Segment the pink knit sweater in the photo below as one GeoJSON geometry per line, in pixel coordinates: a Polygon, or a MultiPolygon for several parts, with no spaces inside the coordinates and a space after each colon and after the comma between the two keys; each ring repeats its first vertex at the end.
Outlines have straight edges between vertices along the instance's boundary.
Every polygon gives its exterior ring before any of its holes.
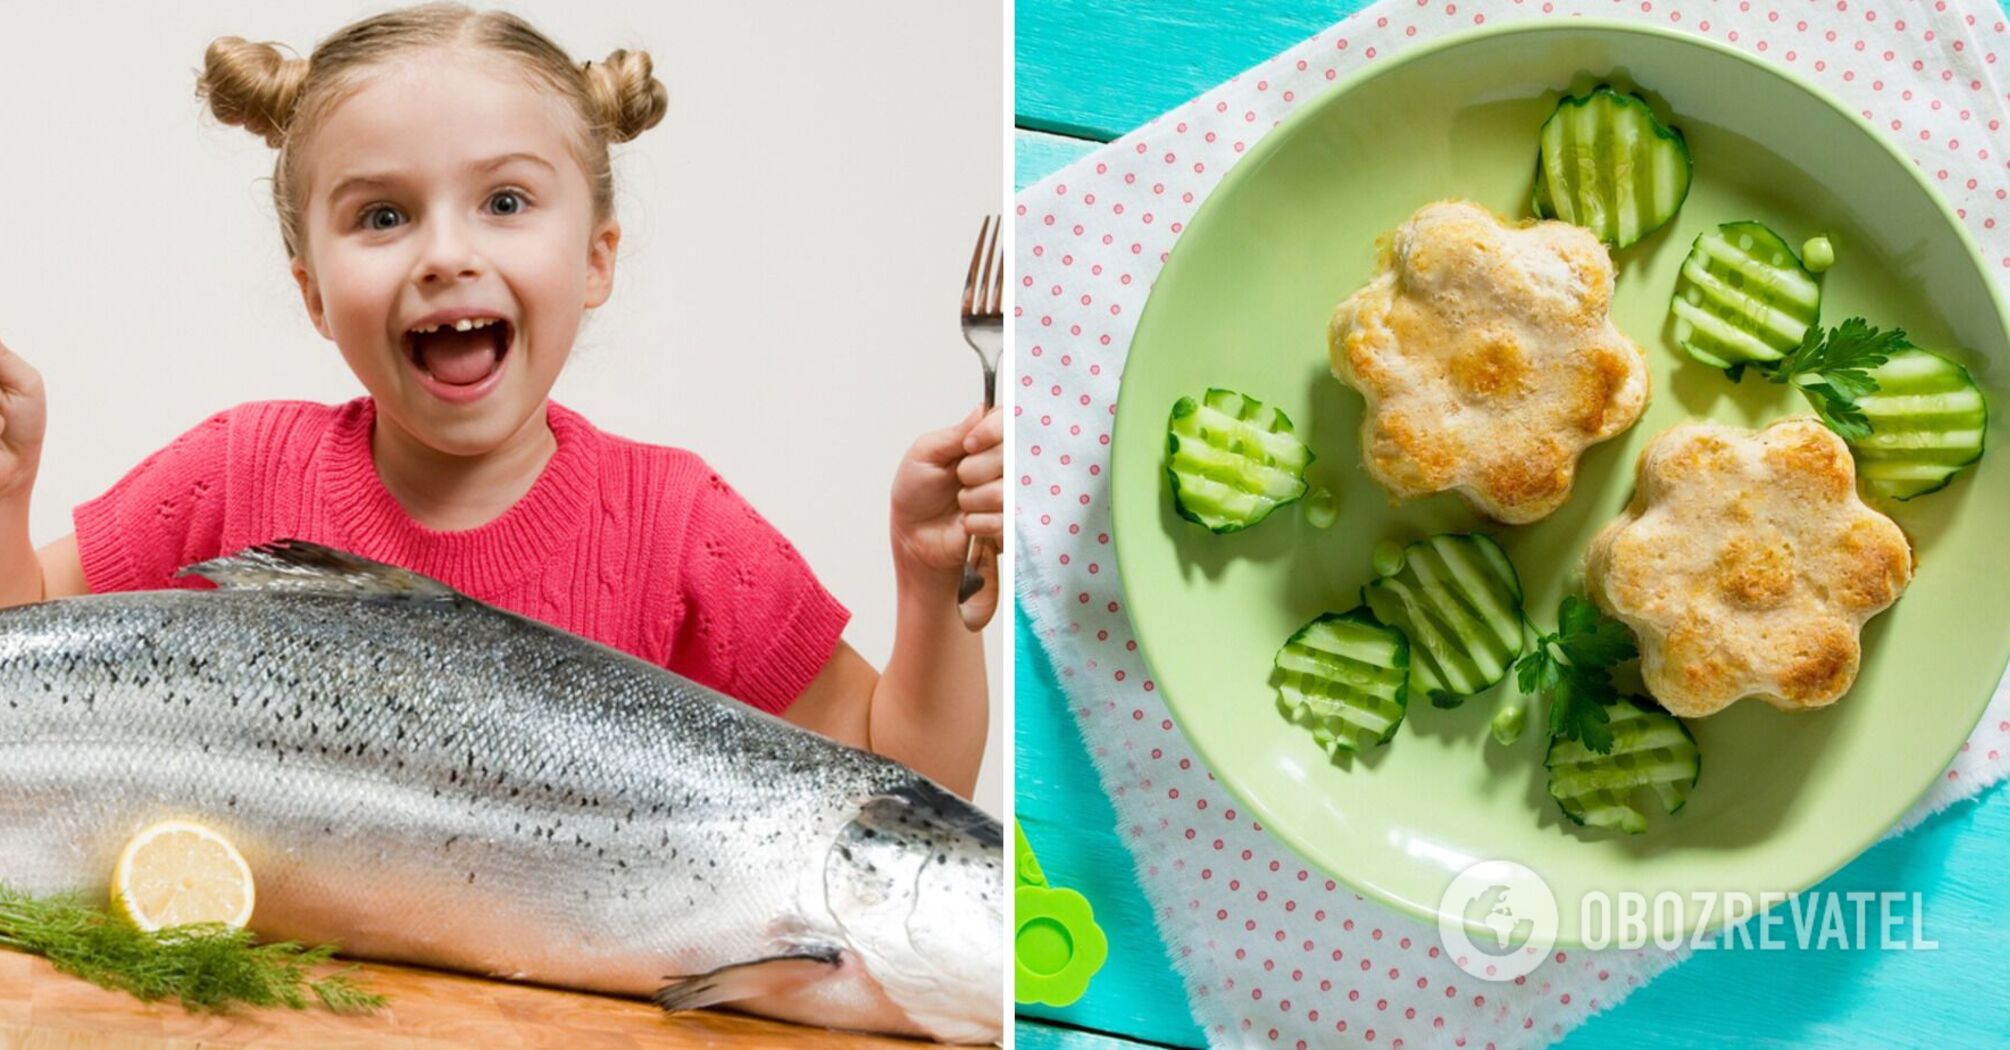
{"type": "Polygon", "coordinates": [[[172,576],[186,565],[275,539],[295,538],[328,545],[429,575],[471,596],[621,649],[771,712],[781,712],[800,694],[833,654],[849,614],[819,583],[799,553],[695,454],[643,444],[600,432],[581,416],[552,402],[548,414],[558,449],[529,492],[498,519],[471,530],[439,533],[414,521],[382,485],[369,452],[375,403],[366,397],[338,406],[298,402],[254,402],[214,415],[141,463],[103,495],[76,508],[74,518],[83,568],[93,593],[207,584],[172,576]]]}

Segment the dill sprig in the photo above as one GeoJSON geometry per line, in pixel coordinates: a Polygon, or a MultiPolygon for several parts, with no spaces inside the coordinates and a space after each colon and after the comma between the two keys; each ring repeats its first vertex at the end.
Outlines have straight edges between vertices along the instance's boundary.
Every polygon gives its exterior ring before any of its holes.
{"type": "Polygon", "coordinates": [[[387,1000],[356,983],[354,966],[316,979],[308,971],[330,960],[335,948],[330,945],[308,948],[292,942],[257,944],[249,932],[219,924],[192,925],[155,932],[143,931],[71,895],[36,899],[0,884],[0,946],[45,956],[57,969],[148,1002],[174,998],[190,1011],[223,1012],[237,1005],[308,1007],[309,997],[336,1013],[365,1013],[384,1006],[387,1000]]]}

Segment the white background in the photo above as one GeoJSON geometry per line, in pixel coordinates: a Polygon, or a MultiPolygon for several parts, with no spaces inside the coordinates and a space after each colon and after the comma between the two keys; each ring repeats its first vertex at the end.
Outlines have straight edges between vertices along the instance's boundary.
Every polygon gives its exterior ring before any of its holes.
{"type": "MultiPolygon", "coordinates": [[[[580,61],[623,47],[650,51],[671,99],[665,122],[615,151],[616,210],[624,228],[613,299],[589,317],[554,397],[614,434],[698,450],[796,545],[854,618],[846,638],[877,666],[891,651],[894,604],[886,499],[894,467],[915,435],[959,420],[981,396],[979,364],[957,334],[956,309],[979,218],[1005,204],[1002,13],[999,3],[850,2],[616,3],[575,1],[510,4],[580,61]]],[[[71,532],[69,512],[203,416],[244,401],[290,397],[338,403],[363,393],[332,345],[313,332],[288,273],[267,181],[275,155],[253,134],[217,124],[192,94],[206,44],[220,34],[285,43],[304,56],[322,36],[389,5],[346,3],[29,4],[0,0],[0,340],[41,370],[49,388],[50,426],[31,518],[37,546],[71,532]]],[[[978,803],[1003,813],[1002,631],[1010,601],[985,634],[993,680],[991,727],[978,803]]]]}

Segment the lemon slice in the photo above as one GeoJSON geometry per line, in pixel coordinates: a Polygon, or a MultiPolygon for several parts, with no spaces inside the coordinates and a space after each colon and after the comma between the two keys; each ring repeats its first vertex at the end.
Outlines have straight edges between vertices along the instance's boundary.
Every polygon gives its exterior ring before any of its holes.
{"type": "Polygon", "coordinates": [[[193,923],[217,922],[240,928],[249,922],[255,905],[252,872],[238,850],[218,832],[193,822],[176,820],[155,824],[136,835],[121,852],[112,880],[112,908],[142,930],[150,931],[193,923]]]}

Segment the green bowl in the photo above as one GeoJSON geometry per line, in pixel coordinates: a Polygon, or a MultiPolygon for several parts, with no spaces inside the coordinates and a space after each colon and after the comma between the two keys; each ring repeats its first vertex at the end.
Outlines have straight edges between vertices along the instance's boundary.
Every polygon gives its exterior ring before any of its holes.
{"type": "Polygon", "coordinates": [[[1453,876],[1476,860],[1511,859],[1535,869],[1557,895],[1560,945],[1582,945],[1579,905],[1587,892],[1792,892],[1811,886],[1876,840],[1936,780],[1982,713],[2010,655],[2010,589],[1993,578],[2006,563],[2010,454],[1995,450],[1946,489],[1889,511],[1915,543],[1918,574],[1902,601],[1866,626],[1864,663],[1852,691],[1829,710],[1789,715],[1752,700],[1691,724],[1703,754],[1702,778],[1683,812],[1668,818],[1650,801],[1650,831],[1632,837],[1569,825],[1544,790],[1542,708],[1512,748],[1490,742],[1487,722],[1514,695],[1511,681],[1448,712],[1416,700],[1395,739],[1363,759],[1334,761],[1279,714],[1270,677],[1274,652],[1307,619],[1356,606],[1375,541],[1479,529],[1497,536],[1519,570],[1532,619],[1550,629],[1561,596],[1582,590],[1581,557],[1589,539],[1629,499],[1636,456],[1650,437],[1685,419],[1706,417],[1749,427],[1808,409],[1796,394],[1749,376],[1741,385],[1679,353],[1668,336],[1667,307],[1680,263],[1698,232],[1727,221],[1760,218],[1793,244],[1826,231],[1840,258],[1825,279],[1824,321],[1859,315],[1960,356],[1997,407],[1988,444],[2000,449],[2010,376],[2003,306],[1971,240],[1912,163],[1829,96],[1785,72],[1703,39],[1626,24],[1579,21],[1475,31],[1402,53],[1303,105],[1230,172],[1190,223],[1155,285],[1123,373],[1112,455],[1112,515],[1122,582],[1142,651],[1179,726],[1228,791],[1307,860],[1370,897],[1432,922],[1453,876]],[[1329,375],[1324,336],[1332,307],[1371,276],[1377,239],[1430,200],[1463,196],[1510,216],[1527,215],[1539,127],[1565,89],[1580,92],[1602,81],[1640,90],[1687,135],[1696,167],[1692,191],[1673,223],[1620,254],[1614,319],[1649,352],[1653,402],[1633,429],[1585,454],[1570,502],[1546,521],[1515,528],[1487,522],[1450,494],[1395,507],[1360,467],[1361,398],[1329,375]],[[1216,537],[1175,515],[1164,474],[1164,430],[1172,402],[1211,386],[1228,386],[1284,408],[1318,456],[1310,477],[1339,495],[1340,523],[1322,532],[1291,507],[1246,532],[1216,537]]]}

